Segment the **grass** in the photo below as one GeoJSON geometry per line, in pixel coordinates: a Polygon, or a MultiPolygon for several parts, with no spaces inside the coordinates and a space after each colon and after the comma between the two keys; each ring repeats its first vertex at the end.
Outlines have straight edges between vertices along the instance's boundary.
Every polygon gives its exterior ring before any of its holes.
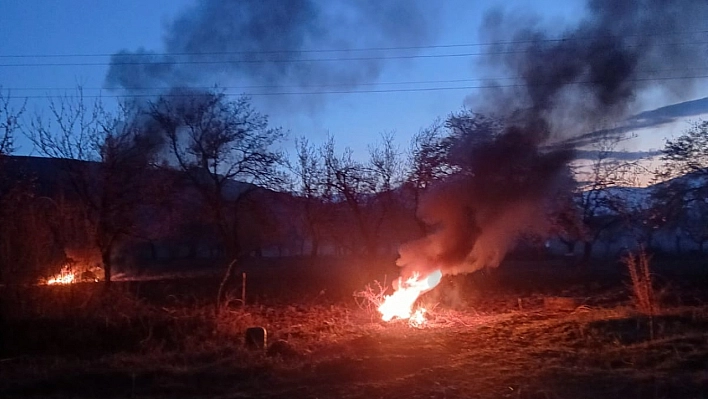
{"type": "MultiPolygon", "coordinates": [[[[632,294],[621,278],[611,286],[557,284],[549,281],[556,273],[537,276],[535,283],[519,272],[518,281],[506,276],[509,289],[489,284],[485,277],[475,276],[468,281],[446,280],[422,299],[430,310],[427,326],[415,330],[403,322],[383,323],[372,309],[356,306],[352,286],[309,280],[309,290],[288,292],[297,299],[276,300],[269,286],[261,288],[256,284],[270,279],[251,270],[251,297],[246,306],[229,298],[241,298],[237,280],[226,291],[218,313],[214,309],[214,298],[221,279],[115,284],[115,291],[104,296],[97,285],[86,284],[64,287],[28,287],[17,293],[4,292],[3,348],[0,357],[0,397],[11,397],[252,398],[310,397],[331,398],[407,397],[414,398],[495,398],[708,397],[708,307],[672,305],[653,313],[654,338],[648,334],[649,317],[634,310],[632,294]],[[245,350],[243,343],[245,328],[262,325],[268,332],[268,342],[287,346],[271,352],[245,350]],[[582,298],[583,305],[572,311],[552,312],[543,307],[544,296],[564,294],[582,298]],[[454,286],[461,291],[452,298],[435,290],[450,290],[454,286]]],[[[278,280],[293,281],[278,268],[278,280]]]]}
{"type": "Polygon", "coordinates": [[[635,307],[638,311],[651,317],[659,310],[659,307],[650,270],[650,256],[642,249],[636,254],[629,254],[622,259],[627,267],[631,280],[632,295],[635,307]]]}

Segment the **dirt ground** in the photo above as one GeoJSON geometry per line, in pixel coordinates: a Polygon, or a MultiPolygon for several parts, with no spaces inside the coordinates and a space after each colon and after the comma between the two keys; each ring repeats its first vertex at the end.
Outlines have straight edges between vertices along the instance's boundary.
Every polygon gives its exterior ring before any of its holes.
{"type": "Polygon", "coordinates": [[[28,357],[2,360],[2,397],[25,397],[236,398],[621,398],[699,398],[708,396],[708,316],[702,309],[685,309],[654,318],[655,338],[651,341],[648,335],[648,319],[634,317],[624,309],[582,309],[572,312],[517,311],[490,315],[473,315],[456,312],[440,313],[423,328],[411,328],[406,323],[383,324],[353,317],[344,327],[328,326],[337,319],[324,319],[317,343],[310,338],[296,339],[297,328],[289,325],[290,343],[278,352],[270,354],[208,351],[193,354],[172,352],[87,358],[28,357]]]}
{"type": "MultiPolygon", "coordinates": [[[[324,304],[311,297],[303,304],[234,306],[223,310],[219,320],[207,330],[193,313],[162,305],[152,309],[168,316],[171,323],[162,331],[148,319],[128,315],[105,321],[105,326],[95,329],[103,334],[115,328],[136,330],[136,347],[63,351],[49,345],[46,352],[26,350],[6,351],[0,359],[0,398],[461,398],[708,398],[708,307],[700,304],[672,304],[653,317],[638,315],[632,308],[626,286],[605,287],[594,286],[595,294],[579,298],[576,291],[558,290],[578,300],[577,307],[554,311],[543,304],[549,293],[503,290],[481,296],[467,296],[465,301],[431,296],[423,301],[431,308],[426,326],[414,328],[403,322],[386,323],[352,303],[324,304]],[[262,325],[268,330],[269,351],[243,349],[243,326],[262,325]],[[170,336],[176,336],[185,342],[171,343],[170,336]]],[[[48,320],[43,320],[44,337],[67,335],[48,320]]],[[[72,332],[84,327],[83,321],[74,323],[72,332]]],[[[6,323],[6,327],[20,328],[19,324],[6,323]]],[[[20,334],[35,334],[30,327],[20,334]]],[[[80,340],[90,340],[93,330],[80,340]]]]}

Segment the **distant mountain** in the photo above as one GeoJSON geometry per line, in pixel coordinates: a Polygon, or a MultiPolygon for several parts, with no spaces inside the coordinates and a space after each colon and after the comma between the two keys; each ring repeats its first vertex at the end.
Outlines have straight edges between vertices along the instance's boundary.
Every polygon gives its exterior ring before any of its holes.
{"type": "Polygon", "coordinates": [[[83,164],[88,168],[95,167],[95,163],[74,160],[72,159],[61,159],[26,156],[7,156],[2,159],[0,166],[2,173],[2,177],[6,181],[22,181],[26,182],[30,181],[34,183],[36,192],[40,195],[50,195],[53,193],[58,192],[62,185],[68,184],[63,180],[62,173],[68,168],[83,164]]]}
{"type": "Polygon", "coordinates": [[[606,195],[621,199],[631,209],[645,209],[650,205],[652,196],[656,191],[669,185],[673,185],[687,189],[694,189],[704,187],[708,187],[708,175],[693,173],[677,177],[670,180],[658,183],[645,187],[613,187],[608,189],[606,195]]]}
{"type": "MultiPolygon", "coordinates": [[[[88,168],[96,168],[99,164],[95,162],[79,161],[71,159],[62,159],[41,157],[25,156],[8,156],[3,159],[4,164],[0,165],[3,170],[3,174],[11,180],[17,181],[30,179],[36,183],[35,189],[38,189],[42,195],[48,195],[56,190],[62,184],[66,184],[66,180],[62,183],[63,174],[67,171],[68,167],[74,168],[81,166],[88,168]]],[[[228,180],[225,185],[224,192],[225,199],[234,199],[245,192],[253,190],[256,186],[250,183],[228,180]]],[[[155,169],[152,173],[171,173],[168,171],[155,169]]],[[[205,171],[204,178],[207,182],[209,178],[205,171]]]]}

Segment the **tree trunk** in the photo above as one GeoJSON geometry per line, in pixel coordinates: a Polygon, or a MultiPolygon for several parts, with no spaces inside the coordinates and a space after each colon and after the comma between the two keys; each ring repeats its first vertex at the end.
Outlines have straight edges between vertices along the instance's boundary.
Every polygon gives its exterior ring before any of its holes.
{"type": "Polygon", "coordinates": [[[188,244],[188,251],[187,258],[190,259],[196,259],[197,257],[197,247],[196,243],[192,242],[188,244]]]}
{"type": "Polygon", "coordinates": [[[317,239],[313,237],[312,240],[312,245],[310,253],[310,257],[314,258],[318,256],[319,248],[319,239],[317,239]]]}
{"type": "Polygon", "coordinates": [[[108,246],[108,247],[104,249],[101,253],[102,260],[104,272],[104,282],[106,289],[110,286],[112,275],[112,246],[108,246]]]}
{"type": "Polygon", "coordinates": [[[645,244],[645,246],[647,250],[651,250],[653,247],[654,235],[654,231],[652,230],[647,236],[645,244]]]}
{"type": "Polygon", "coordinates": [[[582,266],[586,267],[589,266],[592,255],[593,246],[593,242],[591,241],[586,241],[584,242],[583,251],[582,262],[582,266]]]}
{"type": "Polygon", "coordinates": [[[370,256],[376,255],[378,248],[377,243],[376,243],[371,230],[370,230],[362,210],[354,195],[345,191],[343,193],[346,201],[350,208],[353,214],[362,239],[363,240],[364,250],[370,256]]]}
{"type": "Polygon", "coordinates": [[[149,243],[151,254],[151,258],[153,261],[157,261],[157,249],[155,243],[152,241],[149,242],[149,243]]]}
{"type": "Polygon", "coordinates": [[[355,214],[360,233],[364,242],[364,249],[369,256],[372,256],[376,255],[378,248],[377,244],[373,238],[371,232],[368,227],[363,215],[357,207],[355,214]]]}
{"type": "Polygon", "coordinates": [[[566,252],[565,255],[574,254],[575,250],[576,242],[572,240],[566,240],[561,238],[560,241],[564,244],[566,248],[566,252]]]}

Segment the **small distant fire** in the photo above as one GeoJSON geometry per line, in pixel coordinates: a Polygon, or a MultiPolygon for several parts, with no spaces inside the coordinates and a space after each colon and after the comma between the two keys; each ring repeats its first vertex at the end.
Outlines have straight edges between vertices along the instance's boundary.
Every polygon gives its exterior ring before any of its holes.
{"type": "Polygon", "coordinates": [[[95,267],[91,268],[73,261],[72,261],[62,267],[60,272],[48,278],[40,279],[39,284],[54,285],[64,285],[87,282],[98,282],[99,279],[93,270],[99,270],[95,267]]]}
{"type": "Polygon", "coordinates": [[[76,274],[71,271],[67,268],[63,268],[60,273],[46,280],[48,285],[63,284],[70,284],[76,282],[76,274]]]}
{"type": "Polygon", "coordinates": [[[416,327],[425,324],[425,314],[426,310],[422,307],[413,312],[413,306],[418,297],[422,294],[432,289],[438,285],[442,277],[442,272],[438,270],[422,278],[420,273],[415,273],[405,281],[399,277],[398,286],[393,294],[389,296],[385,296],[382,304],[378,307],[378,311],[382,314],[382,321],[388,321],[397,318],[409,321],[409,324],[416,327]]]}

